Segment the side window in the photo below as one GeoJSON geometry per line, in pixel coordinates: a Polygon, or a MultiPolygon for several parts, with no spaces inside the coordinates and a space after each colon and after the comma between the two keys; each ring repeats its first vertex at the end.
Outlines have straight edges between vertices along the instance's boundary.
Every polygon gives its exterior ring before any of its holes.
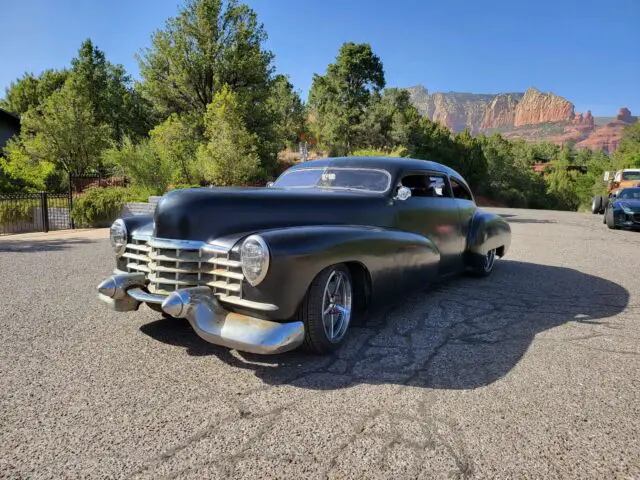
{"type": "Polygon", "coordinates": [[[451,178],[451,185],[453,194],[455,198],[459,199],[470,200],[474,200],[470,192],[465,185],[459,182],[454,178],[451,178]]]}
{"type": "Polygon", "coordinates": [[[445,177],[437,174],[410,174],[403,177],[401,182],[403,186],[408,187],[412,193],[412,197],[450,197],[450,195],[447,182],[445,177]]]}

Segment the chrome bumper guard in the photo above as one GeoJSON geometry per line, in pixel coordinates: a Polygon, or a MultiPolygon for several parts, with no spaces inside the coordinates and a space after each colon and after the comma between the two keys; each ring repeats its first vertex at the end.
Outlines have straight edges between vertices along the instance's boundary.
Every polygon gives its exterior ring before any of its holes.
{"type": "Polygon", "coordinates": [[[147,281],[142,273],[124,273],[113,275],[98,286],[99,298],[116,311],[133,311],[139,308],[140,303],[159,304],[164,312],[174,317],[187,319],[197,334],[207,342],[247,352],[259,354],[275,354],[294,349],[301,345],[304,337],[303,323],[299,321],[284,323],[273,322],[229,311],[223,308],[209,287],[195,287],[176,290],[167,296],[146,292],[147,281]]]}

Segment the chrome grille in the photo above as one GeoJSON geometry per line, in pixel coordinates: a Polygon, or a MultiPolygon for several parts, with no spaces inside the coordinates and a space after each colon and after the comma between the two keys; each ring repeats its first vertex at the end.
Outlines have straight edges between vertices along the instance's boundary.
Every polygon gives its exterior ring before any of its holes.
{"type": "Polygon", "coordinates": [[[244,279],[240,261],[231,258],[230,250],[198,242],[151,238],[147,239],[134,237],[127,245],[123,257],[127,259],[126,266],[128,272],[144,272],[149,280],[148,290],[152,293],[168,295],[176,289],[200,286],[209,286],[220,300],[235,303],[242,299],[242,283],[244,279]]]}

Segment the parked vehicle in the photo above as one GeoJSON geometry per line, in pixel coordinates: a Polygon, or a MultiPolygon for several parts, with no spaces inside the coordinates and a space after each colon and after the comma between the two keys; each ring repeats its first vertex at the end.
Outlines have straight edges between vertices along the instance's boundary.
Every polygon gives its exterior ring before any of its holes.
{"type": "Polygon", "coordinates": [[[353,318],[416,289],[425,289],[433,280],[467,270],[480,278],[491,274],[497,257],[505,256],[511,241],[509,224],[501,217],[478,209],[467,183],[456,171],[434,162],[400,158],[351,157],[314,160],[291,167],[267,188],[200,188],[172,191],[161,198],[153,216],[140,216],[118,219],[111,228],[111,243],[116,253],[116,272],[99,286],[100,298],[117,311],[136,311],[141,303],[172,317],[186,317],[197,334],[212,343],[255,353],[277,353],[301,346],[320,353],[332,351],[344,342],[353,318]]]}
{"type": "Polygon", "coordinates": [[[616,192],[621,189],[640,186],[640,169],[624,169],[616,172],[605,172],[604,177],[604,181],[607,182],[607,195],[598,195],[592,198],[592,214],[604,214],[611,197],[616,192]]]}
{"type": "Polygon", "coordinates": [[[603,222],[611,229],[625,228],[636,229],[640,229],[640,187],[626,188],[617,190],[611,197],[605,212],[603,222]]]}

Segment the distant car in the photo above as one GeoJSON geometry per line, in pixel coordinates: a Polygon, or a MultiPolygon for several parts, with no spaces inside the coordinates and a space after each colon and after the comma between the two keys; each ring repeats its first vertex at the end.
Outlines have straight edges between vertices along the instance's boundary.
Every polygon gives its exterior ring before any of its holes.
{"type": "Polygon", "coordinates": [[[617,191],[612,195],[607,205],[603,222],[611,229],[625,228],[640,229],[640,187],[624,188],[617,191]]]}
{"type": "Polygon", "coordinates": [[[624,169],[616,172],[605,172],[604,177],[604,181],[607,182],[607,195],[598,195],[593,198],[591,208],[593,214],[604,214],[608,204],[613,195],[619,190],[631,187],[640,187],[640,169],[624,169]]]}
{"type": "Polygon", "coordinates": [[[99,285],[100,298],[117,311],[137,310],[141,302],[170,317],[186,317],[197,334],[211,343],[254,353],[278,353],[303,345],[318,354],[334,350],[344,342],[353,316],[370,310],[410,292],[426,288],[434,280],[467,270],[479,277],[491,274],[497,257],[505,256],[511,241],[509,224],[501,217],[478,209],[467,183],[457,172],[443,165],[428,161],[399,158],[354,157],[324,159],[301,163],[288,169],[268,188],[201,188],[177,190],[164,195],[157,205],[154,216],[136,216],[116,220],[111,228],[111,243],[116,253],[116,273],[99,285]]]}

